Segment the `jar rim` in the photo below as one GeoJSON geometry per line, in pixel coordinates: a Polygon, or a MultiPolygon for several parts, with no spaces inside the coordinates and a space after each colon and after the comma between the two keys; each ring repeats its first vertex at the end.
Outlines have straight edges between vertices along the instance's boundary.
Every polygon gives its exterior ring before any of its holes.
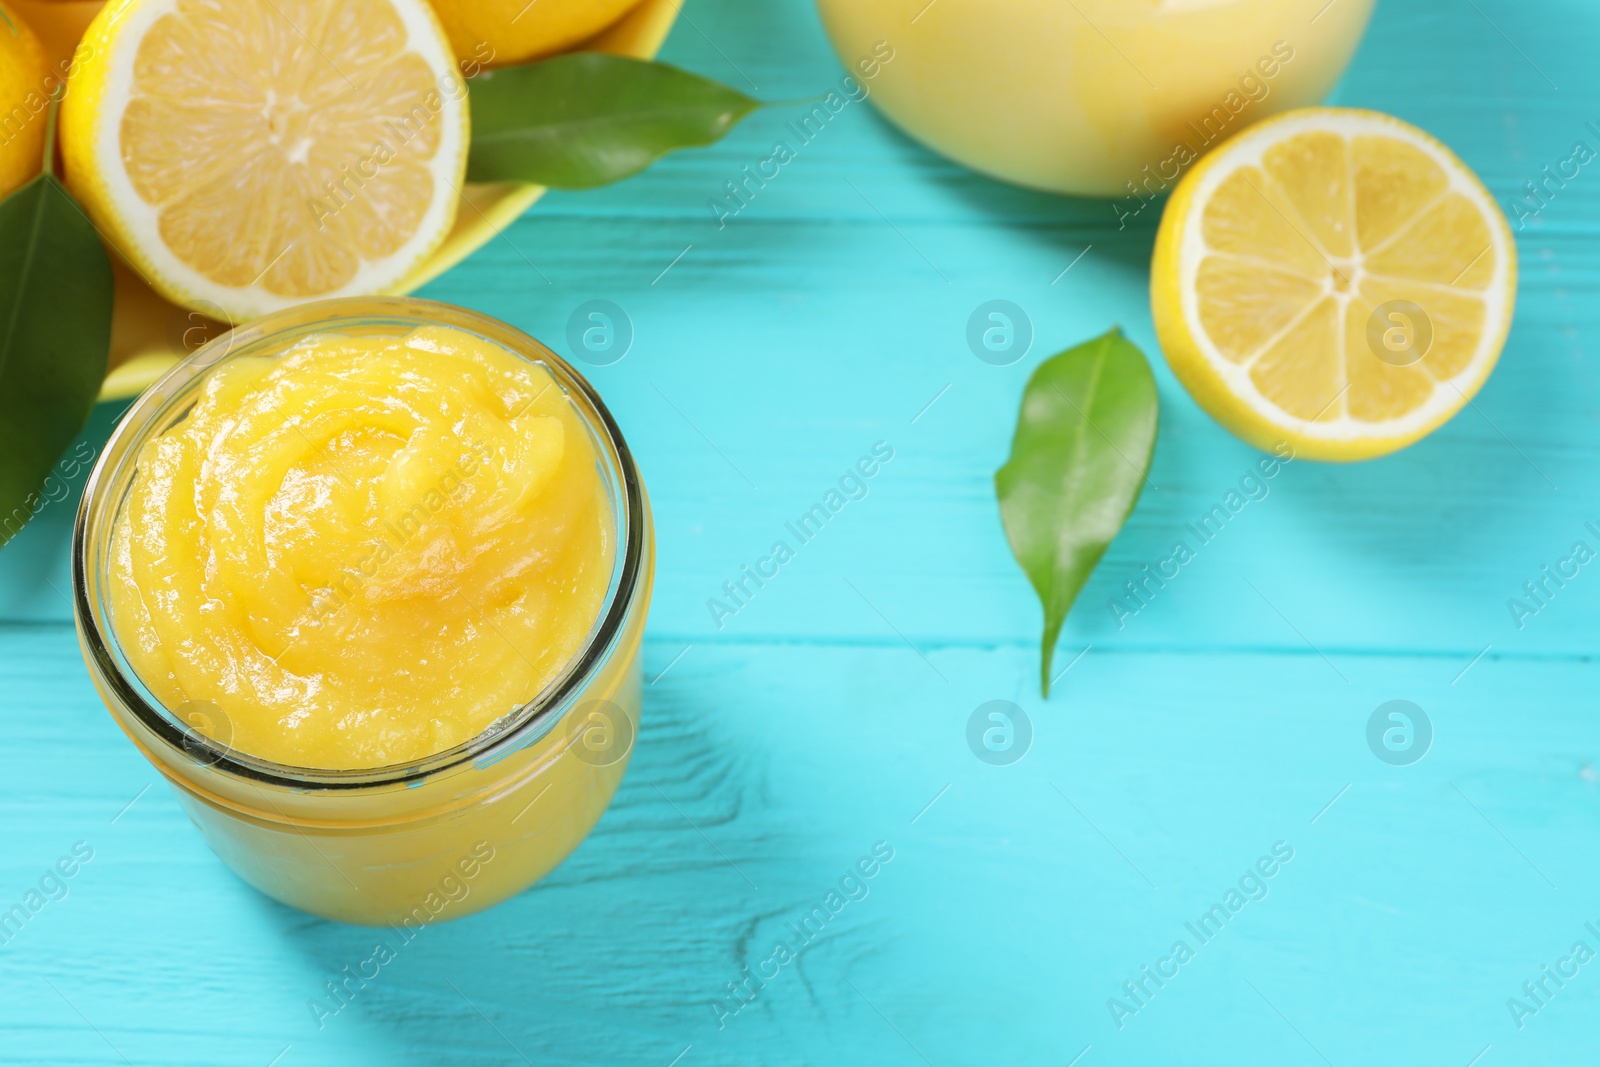
{"type": "MultiPolygon", "coordinates": [[[[570,364],[533,337],[497,319],[459,306],[412,297],[352,297],[306,303],[266,315],[206,342],[159,379],[119,419],[88,478],[74,524],[71,555],[74,611],[89,665],[102,685],[148,732],[181,758],[259,785],[307,791],[338,791],[418,785],[425,779],[470,765],[487,765],[544,737],[572,712],[581,693],[609,659],[640,596],[648,525],[640,473],[619,427],[592,384],[570,364]],[[90,533],[116,521],[133,477],[131,470],[152,429],[179,404],[189,403],[208,372],[236,352],[241,356],[283,341],[268,354],[278,355],[307,335],[361,322],[449,326],[470,332],[528,361],[544,364],[570,396],[584,401],[574,405],[602,453],[609,452],[621,481],[610,490],[618,546],[604,605],[582,646],[543,690],[463,743],[414,761],[371,768],[327,769],[282,764],[233,749],[186,725],[143,688],[131,666],[119,661],[117,637],[90,591],[90,533]],[[123,490],[117,501],[108,500],[108,493],[119,484],[123,490]]],[[[103,581],[103,564],[95,577],[103,581]]]]}

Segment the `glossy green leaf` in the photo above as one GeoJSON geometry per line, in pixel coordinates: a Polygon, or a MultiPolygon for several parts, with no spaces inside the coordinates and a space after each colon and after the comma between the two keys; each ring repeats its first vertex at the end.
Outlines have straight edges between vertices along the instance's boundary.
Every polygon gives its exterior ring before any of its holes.
{"type": "Polygon", "coordinates": [[[1041,691],[1048,696],[1054,647],[1065,618],[1086,581],[1133,508],[1147,477],[1157,434],[1159,399],[1146,357],[1115,328],[1107,334],[1049,358],[1034,371],[1025,388],[1010,457],[994,478],[1002,519],[1013,552],[1041,600],[1044,612],[1041,664],[1041,691]]]}
{"type": "Polygon", "coordinates": [[[467,176],[472,182],[520,181],[560,188],[587,188],[613,182],[641,171],[670,150],[714,143],[761,103],[731,88],[668,65],[599,53],[584,52],[559,56],[545,61],[484,72],[470,81],[472,135],[467,176]]]}
{"type": "Polygon", "coordinates": [[[84,426],[106,374],[111,332],[112,280],[110,260],[94,228],[59,180],[47,172],[0,202],[0,544],[7,542],[44,503],[42,492],[63,452],[84,426]]]}

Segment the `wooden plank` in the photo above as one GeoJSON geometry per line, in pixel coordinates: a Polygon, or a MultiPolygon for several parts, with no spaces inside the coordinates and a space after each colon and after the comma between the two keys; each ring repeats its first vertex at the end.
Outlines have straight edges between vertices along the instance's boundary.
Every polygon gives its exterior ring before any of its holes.
{"type": "Polygon", "coordinates": [[[89,1022],[132,1063],[263,1065],[290,1044],[284,1065],[362,1061],[522,1063],[511,1043],[534,1063],[667,1063],[689,1044],[693,1063],[919,1062],[908,1041],[934,1062],[1065,1062],[1090,1043],[1096,1062],[1316,1061],[1263,995],[1333,1062],[1466,1062],[1488,1042],[1533,1063],[1588,1039],[1593,981],[1586,973],[1517,1031],[1505,1001],[1587,934],[1600,859],[1574,844],[1600,832],[1595,793],[1600,734],[1586,698],[1597,677],[1592,662],[1486,658],[1453,685],[1454,662],[1417,656],[1089,653],[1061,683],[1067,698],[1045,707],[1030,698],[1031,649],[911,649],[753,643],[679,646],[650,643],[647,709],[637,755],[614,805],[588,843],[538,888],[480,916],[427,929],[319,1031],[309,1004],[329,975],[371,956],[375,932],[310,919],[258,897],[215,861],[161,784],[121,737],[76,669],[68,633],[47,626],[6,632],[11,743],[25,753],[0,783],[0,903],[10,906],[80,839],[95,856],[0,952],[0,1063],[115,1063],[89,1022]],[[736,1015],[710,1006],[771,953],[879,840],[895,854],[808,944],[736,1015]],[[1421,763],[1391,767],[1366,748],[1365,721],[1380,701],[1411,698],[1430,714],[1436,736],[1421,763]],[[980,763],[964,737],[976,706],[1016,698],[1034,725],[1030,750],[1009,767],[980,763]],[[1295,854],[1205,945],[1186,929],[1281,839],[1295,854]],[[1182,939],[1196,956],[1118,1029],[1105,1002],[1182,939]]]}

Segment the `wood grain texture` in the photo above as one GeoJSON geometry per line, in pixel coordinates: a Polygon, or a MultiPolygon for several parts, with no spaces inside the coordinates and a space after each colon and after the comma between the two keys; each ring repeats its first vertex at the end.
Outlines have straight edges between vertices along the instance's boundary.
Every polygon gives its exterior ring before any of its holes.
{"type": "MultiPolygon", "coordinates": [[[[534,890],[486,914],[428,929],[320,1031],[308,1006],[328,976],[371,954],[375,932],[309,919],[245,889],[207,851],[166,790],[131,753],[82,680],[60,626],[8,629],[20,691],[13,742],[34,757],[16,764],[5,785],[4,902],[19,896],[76,840],[90,843],[96,856],[3,950],[5,1063],[117,1063],[107,1041],[135,1064],[264,1064],[289,1044],[283,1062],[521,1063],[513,1044],[534,1063],[666,1063],[688,1044],[698,1063],[918,1062],[911,1042],[935,1063],[1064,1062],[1088,1043],[1102,1062],[1313,1062],[1314,1057],[1249,987],[1262,991],[1333,1062],[1465,1062],[1485,1044],[1512,1045],[1533,1063],[1574,1048],[1592,1032],[1593,985],[1577,983],[1516,1035],[1503,1001],[1586,932],[1600,861],[1584,843],[1600,830],[1593,715],[1577,702],[1543,702],[1535,730],[1514,714],[1530,691],[1579,691],[1595,681],[1590,665],[1485,661],[1452,687],[1455,663],[1423,656],[1135,653],[1085,657],[1069,675],[1073,699],[1039,708],[1025,697],[1035,667],[1031,648],[941,650],[753,642],[693,648],[652,687],[637,756],[611,812],[570,861],[534,890]],[[710,1003],[790,930],[878,840],[895,856],[760,995],[719,1030],[710,1003]],[[1439,736],[1424,762],[1400,769],[1373,760],[1362,739],[1367,709],[1399,691],[1432,710],[1439,736]],[[1036,735],[1025,759],[1007,768],[979,764],[962,737],[970,709],[996,695],[1030,705],[1036,735]],[[1185,930],[1279,840],[1296,851],[1253,901],[1203,947],[1185,930]],[[1183,937],[1197,956],[1118,1032],[1104,1002],[1183,937]]],[[[647,653],[653,677],[679,649],[653,641],[647,653]]]]}
{"type": "MultiPolygon", "coordinates": [[[[631,316],[636,340],[625,360],[588,372],[626,431],[649,483],[661,544],[646,664],[645,724],[622,792],[592,837],[542,885],[486,914],[429,929],[322,1030],[307,1006],[330,974],[371,954],[373,932],[312,920],[263,899],[222,868],[104,713],[80,665],[65,596],[71,503],[52,504],[0,557],[0,705],[8,712],[0,777],[0,912],[80,840],[96,855],[0,952],[0,1063],[33,1065],[592,1064],[1056,1064],[1200,1063],[1538,1065],[1587,1055],[1600,1002],[1600,964],[1587,965],[1518,1030],[1505,1003],[1600,925],[1600,728],[1595,715],[1600,579],[1588,566],[1519,629],[1505,603],[1600,524],[1600,374],[1588,358],[1600,329],[1600,172],[1586,167],[1518,235],[1523,266],[1517,320],[1499,369],[1470,408],[1426,441],[1391,458],[1345,468],[1292,462],[1123,627],[1105,605],[1248,472],[1258,456],[1208,420],[1155,360],[1163,413],[1151,486],[1069,618],[1057,663],[1091,646],[1042,705],[1033,687],[1039,608],[1005,546],[992,494],[1026,376],[1041,358],[1118,323],[1154,358],[1145,286],[1154,212],[1120,230],[1108,204],[1049,197],[990,183],[926,152],[854,103],[722,229],[705,202],[782,137],[793,105],[758,114],[713,149],[672,156],[636,180],[588,194],[551,194],[505,235],[424,292],[505,318],[564,351],[567,317],[585,299],[612,299],[631,316]],[[719,629],[705,605],[878,440],[895,448],[864,499],[852,502],[719,629]],[[1268,885],[1118,1030],[1106,1005],[1280,839],[1296,851],[1268,885]],[[881,840],[896,856],[757,998],[719,1029],[711,1005],[881,840]],[[972,308],[997,297],[1025,307],[1037,337],[1026,359],[1001,369],[977,361],[962,338],[972,308]],[[1036,731],[1027,758],[1007,768],[979,763],[964,741],[969,715],[989,699],[1017,700],[1036,731]],[[1396,697],[1426,708],[1437,735],[1420,764],[1390,767],[1366,748],[1368,715],[1396,697]]],[[[1506,205],[1600,120],[1600,11],[1582,0],[1383,0],[1336,102],[1390,110],[1443,138],[1506,205]]],[[[690,0],[663,56],[771,100],[811,96],[842,76],[807,0],[690,0]]],[[[101,408],[85,439],[103,441],[117,410],[101,408]]]]}

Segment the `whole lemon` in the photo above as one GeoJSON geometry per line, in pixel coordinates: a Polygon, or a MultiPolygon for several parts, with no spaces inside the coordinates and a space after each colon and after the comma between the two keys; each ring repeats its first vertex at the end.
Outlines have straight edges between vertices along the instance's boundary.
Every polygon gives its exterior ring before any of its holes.
{"type": "Polygon", "coordinates": [[[480,67],[516,63],[568,49],[614,24],[641,0],[433,0],[433,4],[460,62],[480,67]]]}
{"type": "Polygon", "coordinates": [[[102,0],[5,0],[13,15],[18,15],[31,29],[43,47],[47,61],[56,73],[69,72],[75,61],[75,54],[87,28],[103,5],[102,0]]]}
{"type": "Polygon", "coordinates": [[[60,81],[49,75],[44,50],[33,32],[0,1],[0,199],[8,195],[30,180],[40,171],[51,95],[60,81]]]}

